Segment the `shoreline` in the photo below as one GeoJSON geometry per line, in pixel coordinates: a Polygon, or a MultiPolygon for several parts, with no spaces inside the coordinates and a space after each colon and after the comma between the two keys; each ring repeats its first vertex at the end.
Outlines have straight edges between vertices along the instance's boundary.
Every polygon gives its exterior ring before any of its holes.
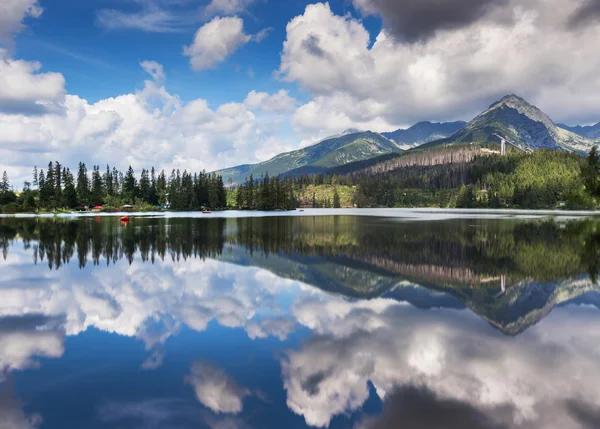
{"type": "Polygon", "coordinates": [[[439,208],[354,208],[327,209],[323,208],[309,209],[286,211],[249,211],[233,210],[215,211],[208,214],[200,212],[93,212],[58,213],[54,214],[48,213],[40,214],[30,213],[0,214],[0,218],[63,218],[120,217],[126,215],[130,217],[189,218],[244,218],[267,217],[304,216],[363,216],[395,218],[409,220],[473,219],[486,218],[492,219],[513,218],[564,218],[562,219],[600,217],[600,211],[537,210],[517,209],[473,209],[439,208]]]}

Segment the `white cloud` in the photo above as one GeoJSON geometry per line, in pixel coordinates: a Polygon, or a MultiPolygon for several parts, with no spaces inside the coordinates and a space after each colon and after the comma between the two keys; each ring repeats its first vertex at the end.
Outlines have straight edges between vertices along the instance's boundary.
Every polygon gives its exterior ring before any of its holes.
{"type": "MultiPolygon", "coordinates": [[[[32,168],[31,152],[44,162],[54,158],[73,168],[81,161],[125,169],[131,164],[136,171],[153,165],[160,169],[213,170],[243,163],[262,161],[272,154],[273,142],[286,118],[280,116],[294,101],[284,92],[260,95],[262,104],[251,107],[242,102],[234,102],[211,108],[206,100],[198,99],[185,103],[176,95],[168,92],[163,83],[164,71],[159,63],[145,62],[141,65],[152,76],[139,91],[97,101],[92,104],[76,95],[64,94],[64,80],[61,74],[34,72],[39,69],[39,64],[15,60],[5,57],[0,63],[0,82],[8,82],[0,87],[0,106],[4,106],[4,113],[0,113],[0,171],[7,170],[15,187],[29,179],[32,168]],[[260,116],[263,111],[272,113],[268,118],[260,116]]],[[[276,148],[289,149],[284,139],[278,138],[276,148]]]]}
{"type": "Polygon", "coordinates": [[[237,414],[241,412],[243,408],[243,398],[251,394],[249,390],[238,385],[236,381],[225,373],[224,371],[210,364],[197,361],[193,363],[189,374],[185,378],[186,383],[192,385],[197,398],[202,404],[218,414],[225,413],[237,414]]]}
{"type": "Polygon", "coordinates": [[[0,272],[0,293],[3,298],[0,302],[0,369],[21,370],[35,365],[35,357],[60,357],[63,352],[64,337],[77,335],[92,327],[103,331],[136,338],[144,343],[149,356],[139,366],[148,370],[159,367],[165,357],[164,343],[184,325],[196,331],[204,331],[213,319],[222,326],[245,329],[250,339],[273,337],[284,339],[297,328],[291,317],[271,317],[277,310],[275,296],[294,287],[294,283],[266,273],[256,268],[242,267],[212,260],[191,259],[184,264],[168,260],[155,265],[136,260],[130,265],[114,265],[108,272],[92,271],[93,281],[81,283],[77,264],[62,268],[60,272],[48,271],[44,263],[35,268],[41,270],[34,283],[23,282],[21,267],[32,255],[11,248],[0,272]]]}
{"type": "Polygon", "coordinates": [[[245,11],[248,6],[255,2],[255,0],[212,0],[204,9],[203,15],[207,18],[219,15],[223,16],[236,15],[240,13],[245,11]]]}
{"type": "Polygon", "coordinates": [[[34,18],[39,18],[43,11],[39,4],[38,0],[2,0],[0,3],[0,44],[11,45],[13,36],[24,28],[23,20],[29,17],[34,18]]]}
{"type": "Polygon", "coordinates": [[[260,109],[266,112],[288,112],[293,111],[297,103],[297,100],[290,96],[287,90],[281,90],[273,94],[269,94],[265,92],[259,92],[252,90],[243,103],[251,109],[260,109]]]}
{"type": "Polygon", "coordinates": [[[96,24],[104,29],[109,31],[116,30],[137,30],[156,33],[173,33],[182,31],[194,22],[193,13],[183,13],[161,6],[161,1],[149,0],[145,2],[139,2],[143,6],[140,10],[133,12],[127,12],[115,9],[102,9],[97,12],[96,20],[96,24]]]}
{"type": "Polygon", "coordinates": [[[162,81],[165,79],[165,75],[164,70],[162,64],[158,63],[154,61],[150,61],[146,60],[141,62],[140,64],[145,71],[156,81],[162,81]]]}
{"type": "Polygon", "coordinates": [[[9,56],[7,51],[0,48],[0,112],[11,113],[19,112],[38,114],[53,109],[57,109],[64,100],[65,92],[65,80],[61,73],[40,73],[41,64],[37,62],[31,62],[13,59],[9,56]]]}
{"type": "Polygon", "coordinates": [[[297,301],[293,307],[297,321],[309,327],[316,335],[302,346],[300,350],[289,351],[281,363],[288,406],[313,426],[326,427],[334,416],[359,411],[369,397],[368,382],[373,384],[379,397],[383,399],[397,388],[414,385],[423,386],[441,398],[467,403],[482,410],[505,407],[510,412],[505,427],[549,429],[553,428],[578,429],[580,424],[564,409],[569,402],[583,400],[591,404],[600,402],[600,392],[597,388],[600,376],[596,363],[600,355],[600,329],[588,329],[598,317],[598,309],[574,308],[557,308],[542,322],[515,338],[502,335],[468,310],[422,310],[390,300],[350,303],[337,298],[319,299],[310,298],[297,301]],[[572,332],[585,332],[585,337],[573,337],[572,332]]]}
{"type": "Polygon", "coordinates": [[[268,27],[259,31],[259,32],[252,36],[252,40],[258,43],[262,42],[264,40],[269,36],[273,29],[272,27],[268,27]]]}
{"type": "Polygon", "coordinates": [[[222,62],[239,48],[247,43],[251,40],[251,36],[244,33],[242,18],[236,17],[229,17],[221,18],[217,17],[197,30],[193,43],[189,46],[184,47],[184,55],[189,56],[192,68],[197,71],[211,68],[222,62]]]}
{"type": "Polygon", "coordinates": [[[510,0],[502,13],[509,15],[509,19],[501,19],[491,12],[456,29],[442,29],[421,43],[404,43],[390,37],[383,30],[374,41],[360,20],[351,17],[335,15],[326,2],[307,6],[304,14],[296,17],[288,24],[279,73],[282,79],[298,83],[313,95],[313,99],[299,109],[294,118],[296,129],[302,135],[326,135],[347,127],[370,128],[379,131],[410,125],[420,120],[438,120],[469,119],[505,94],[518,93],[547,112],[558,122],[597,122],[600,101],[591,95],[600,92],[600,83],[596,72],[600,67],[600,58],[595,54],[597,41],[600,37],[600,26],[588,26],[575,30],[568,29],[567,21],[577,6],[576,2],[567,3],[557,0],[536,0],[529,2],[510,0]]]}

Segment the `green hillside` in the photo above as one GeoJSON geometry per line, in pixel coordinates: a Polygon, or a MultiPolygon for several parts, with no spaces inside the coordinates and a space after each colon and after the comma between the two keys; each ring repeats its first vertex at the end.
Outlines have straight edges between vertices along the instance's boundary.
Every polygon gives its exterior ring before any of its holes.
{"type": "Polygon", "coordinates": [[[314,145],[294,151],[281,154],[265,162],[252,165],[243,165],[218,171],[217,174],[223,176],[225,182],[239,183],[251,175],[258,177],[267,173],[272,176],[277,175],[301,168],[313,168],[315,172],[357,161],[369,159],[383,154],[402,151],[397,144],[377,133],[368,131],[364,132],[354,132],[328,138],[314,145]]]}

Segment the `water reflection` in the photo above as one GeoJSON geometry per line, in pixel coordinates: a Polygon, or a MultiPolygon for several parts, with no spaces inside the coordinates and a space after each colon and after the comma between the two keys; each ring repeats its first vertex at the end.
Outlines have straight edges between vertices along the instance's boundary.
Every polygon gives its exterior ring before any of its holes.
{"type": "Polygon", "coordinates": [[[456,427],[584,428],[597,426],[600,397],[600,330],[596,276],[600,238],[597,222],[451,221],[406,224],[386,219],[350,217],[284,218],[261,219],[136,219],[125,228],[113,220],[0,219],[0,239],[4,256],[0,264],[0,367],[5,381],[0,386],[0,418],[19,418],[31,427],[265,427],[430,428],[451,418],[456,427]],[[74,399],[57,385],[75,388],[89,382],[96,388],[74,399]],[[50,362],[64,361],[69,375],[50,362]],[[79,415],[69,414],[67,406],[82,410],[79,415]],[[37,378],[47,380],[42,391],[37,378]]]}

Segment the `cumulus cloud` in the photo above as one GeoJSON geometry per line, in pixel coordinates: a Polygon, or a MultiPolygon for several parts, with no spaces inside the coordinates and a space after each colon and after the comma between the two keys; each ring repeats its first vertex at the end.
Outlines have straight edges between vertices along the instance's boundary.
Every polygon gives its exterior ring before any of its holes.
{"type": "Polygon", "coordinates": [[[244,102],[245,105],[252,109],[260,109],[266,112],[290,112],[296,107],[297,101],[289,95],[288,91],[284,90],[281,90],[273,94],[269,94],[265,92],[259,92],[252,90],[248,95],[244,102]]]}
{"type": "Polygon", "coordinates": [[[483,17],[494,7],[505,7],[509,0],[404,0],[400,1],[394,0],[353,0],[354,6],[365,14],[378,14],[384,21],[387,30],[392,34],[402,40],[413,42],[431,38],[438,30],[455,29],[467,26],[483,17]]]}
{"type": "MultiPolygon", "coordinates": [[[[590,96],[600,91],[596,71],[600,66],[600,58],[595,53],[596,40],[600,39],[600,26],[587,26],[584,31],[570,31],[567,27],[568,18],[578,10],[578,3],[555,0],[534,0],[525,3],[517,0],[507,0],[501,11],[486,12],[494,2],[475,2],[474,14],[456,28],[430,33],[421,43],[407,43],[392,35],[394,30],[386,28],[373,40],[363,23],[349,15],[337,16],[325,2],[307,6],[304,13],[289,22],[278,74],[283,80],[298,83],[313,96],[309,102],[299,108],[293,119],[296,131],[302,136],[324,136],[349,127],[384,131],[412,125],[421,120],[468,120],[506,94],[517,93],[547,112],[555,121],[573,123],[595,123],[600,106],[598,99],[590,96]]],[[[361,0],[359,6],[368,13],[381,13],[384,19],[416,19],[410,14],[395,13],[404,3],[417,9],[430,2],[395,2],[379,0],[361,0]]],[[[437,10],[423,7],[420,18],[436,22],[437,10]]],[[[453,14],[443,14],[451,19],[453,14]]]]}
{"type": "MultiPolygon", "coordinates": [[[[175,94],[168,93],[164,85],[164,72],[160,64],[146,61],[141,65],[152,76],[139,91],[97,101],[93,104],[77,96],[64,93],[64,80],[61,74],[35,73],[39,65],[6,58],[0,62],[0,81],[8,82],[0,87],[0,127],[3,131],[0,135],[0,170],[8,170],[12,182],[17,185],[28,179],[32,168],[30,152],[37,152],[44,159],[56,159],[73,168],[79,161],[114,165],[122,170],[131,164],[136,171],[153,165],[160,169],[213,170],[247,162],[264,161],[273,148],[287,150],[286,140],[278,139],[278,146],[271,145],[281,126],[281,121],[260,117],[262,106],[250,107],[242,102],[231,102],[211,109],[206,100],[196,99],[185,103],[175,94]]],[[[290,101],[284,92],[265,97],[264,109],[271,111],[284,108],[290,101]]]]}
{"type": "Polygon", "coordinates": [[[0,45],[11,45],[13,36],[24,28],[23,21],[27,18],[39,18],[43,11],[38,0],[3,0],[0,4],[0,45]]]}
{"type": "Polygon", "coordinates": [[[185,378],[185,382],[193,386],[197,398],[202,404],[218,414],[225,413],[237,414],[241,412],[243,408],[243,398],[251,394],[249,390],[238,385],[234,379],[229,376],[222,370],[210,364],[197,361],[193,363],[189,374],[185,378]]]}
{"type": "Polygon", "coordinates": [[[197,30],[192,44],[188,46],[184,47],[184,55],[189,56],[192,68],[197,71],[211,68],[222,62],[239,48],[247,43],[251,40],[251,36],[245,34],[243,26],[243,20],[238,17],[217,17],[197,30]]]}
{"type": "Polygon", "coordinates": [[[41,63],[14,59],[10,57],[7,51],[0,48],[0,114],[40,114],[59,109],[64,100],[65,94],[65,80],[61,73],[41,72],[41,63]]]}
{"type": "Polygon", "coordinates": [[[245,9],[257,0],[212,0],[204,9],[203,13],[204,17],[208,18],[219,15],[223,16],[236,15],[247,10],[245,9]]]}

